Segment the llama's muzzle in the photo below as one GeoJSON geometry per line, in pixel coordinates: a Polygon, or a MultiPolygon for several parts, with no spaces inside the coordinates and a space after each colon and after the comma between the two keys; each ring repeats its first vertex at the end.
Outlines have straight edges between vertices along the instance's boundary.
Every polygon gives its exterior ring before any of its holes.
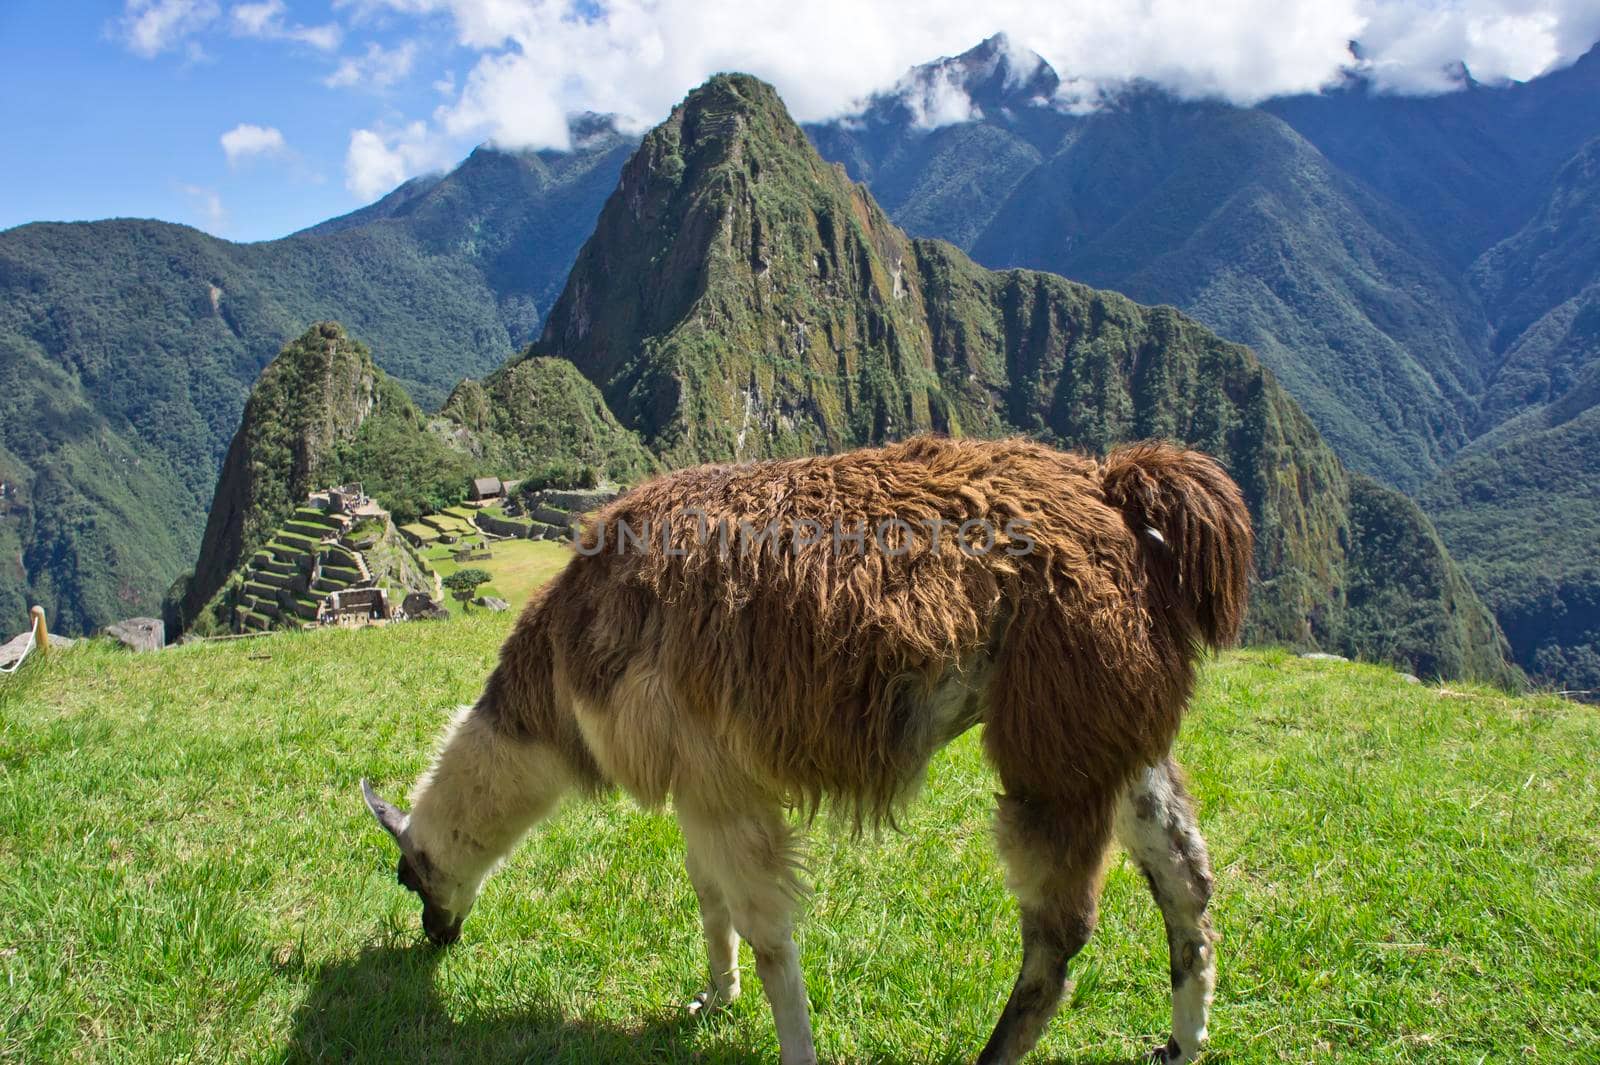
{"type": "Polygon", "coordinates": [[[453,918],[450,913],[425,902],[422,917],[423,928],[430,942],[437,947],[448,947],[459,939],[464,918],[453,918]]]}

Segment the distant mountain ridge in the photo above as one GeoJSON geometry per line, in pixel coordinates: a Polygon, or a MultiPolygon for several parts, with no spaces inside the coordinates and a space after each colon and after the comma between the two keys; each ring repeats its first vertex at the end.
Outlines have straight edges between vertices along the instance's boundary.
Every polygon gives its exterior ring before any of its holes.
{"type": "Polygon", "coordinates": [[[1185,310],[1230,339],[1251,345],[1297,397],[1343,457],[1357,468],[1415,491],[1471,438],[1479,397],[1494,369],[1490,317],[1464,270],[1479,251],[1460,248],[1463,217],[1494,216],[1480,240],[1501,239],[1564,157],[1600,128],[1600,52],[1528,86],[1473,90],[1423,101],[1376,96],[1358,84],[1323,96],[1271,101],[1257,108],[1184,101],[1150,85],[1132,84],[1082,114],[1047,105],[1037,93],[1059,80],[1043,59],[997,36],[965,54],[922,66],[849,119],[807,127],[818,148],[872,188],[898,223],[918,234],[949,239],[989,267],[1035,267],[1185,310]],[[906,110],[907,88],[937,79],[973,93],[974,118],[926,129],[906,110]],[[1513,151],[1533,158],[1426,181],[1429,159],[1468,157],[1467,147],[1441,147],[1456,127],[1482,120],[1494,126],[1482,147],[1490,157],[1513,151]],[[1368,129],[1350,116],[1358,116],[1387,147],[1382,156],[1364,152],[1368,129]],[[1527,120],[1560,106],[1560,119],[1527,120]]]}

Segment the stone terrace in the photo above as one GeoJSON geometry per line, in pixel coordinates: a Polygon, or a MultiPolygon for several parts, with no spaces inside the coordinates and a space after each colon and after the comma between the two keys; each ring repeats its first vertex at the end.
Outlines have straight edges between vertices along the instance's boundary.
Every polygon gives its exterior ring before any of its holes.
{"type": "MultiPolygon", "coordinates": [[[[346,542],[350,528],[365,518],[386,518],[386,513],[369,502],[367,506],[332,512],[311,504],[300,508],[274,534],[267,544],[250,558],[244,573],[240,597],[234,609],[234,631],[263,631],[288,624],[315,625],[330,594],[370,583],[372,577],[362,553],[346,542]]],[[[312,496],[308,503],[327,502],[325,493],[312,496]]]]}

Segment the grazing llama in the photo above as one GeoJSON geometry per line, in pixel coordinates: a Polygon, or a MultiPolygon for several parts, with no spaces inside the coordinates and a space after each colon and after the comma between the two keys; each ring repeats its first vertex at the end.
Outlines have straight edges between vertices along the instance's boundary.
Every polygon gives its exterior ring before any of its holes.
{"type": "Polygon", "coordinates": [[[797,832],[825,800],[859,826],[884,822],[918,785],[935,750],[978,723],[999,781],[996,839],[1021,910],[1022,968],[980,1062],[1015,1062],[1034,1046],[1062,999],[1068,964],[1095,928],[1104,856],[1115,837],[1141,868],[1164,918],[1170,951],[1173,1030],[1155,1061],[1190,1062],[1204,1039],[1215,977],[1208,854],[1170,750],[1194,682],[1196,658],[1238,636],[1253,550],[1249,516],[1236,486],[1211,458],[1157,443],[1121,448],[1101,462],[1023,441],[979,442],[927,438],[821,458],[689,469],[644,484],[595,513],[575,546],[579,555],[526,607],[477,703],[454,719],[406,814],[362,784],[369,808],[400,846],[399,881],[421,897],[425,932],[436,945],[455,941],[487,875],[564,794],[620,786],[647,807],[674,802],[710,959],[710,984],[688,1007],[699,1012],[739,996],[738,938],[748,940],[774,1016],[783,1065],[815,1061],[806,991],[791,930],[800,896],[797,832]]]}

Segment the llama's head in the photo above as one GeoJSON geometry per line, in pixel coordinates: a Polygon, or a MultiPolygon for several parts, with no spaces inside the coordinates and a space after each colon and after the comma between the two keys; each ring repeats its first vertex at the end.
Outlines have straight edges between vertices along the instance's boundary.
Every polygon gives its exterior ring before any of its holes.
{"type": "Polygon", "coordinates": [[[414,836],[409,815],[376,794],[367,780],[363,778],[361,785],[366,804],[378,822],[395,840],[401,851],[397,872],[398,882],[419,896],[423,904],[422,923],[429,940],[438,946],[448,946],[459,938],[463,921],[475,900],[477,883],[466,883],[454,877],[437,862],[414,836]]]}

